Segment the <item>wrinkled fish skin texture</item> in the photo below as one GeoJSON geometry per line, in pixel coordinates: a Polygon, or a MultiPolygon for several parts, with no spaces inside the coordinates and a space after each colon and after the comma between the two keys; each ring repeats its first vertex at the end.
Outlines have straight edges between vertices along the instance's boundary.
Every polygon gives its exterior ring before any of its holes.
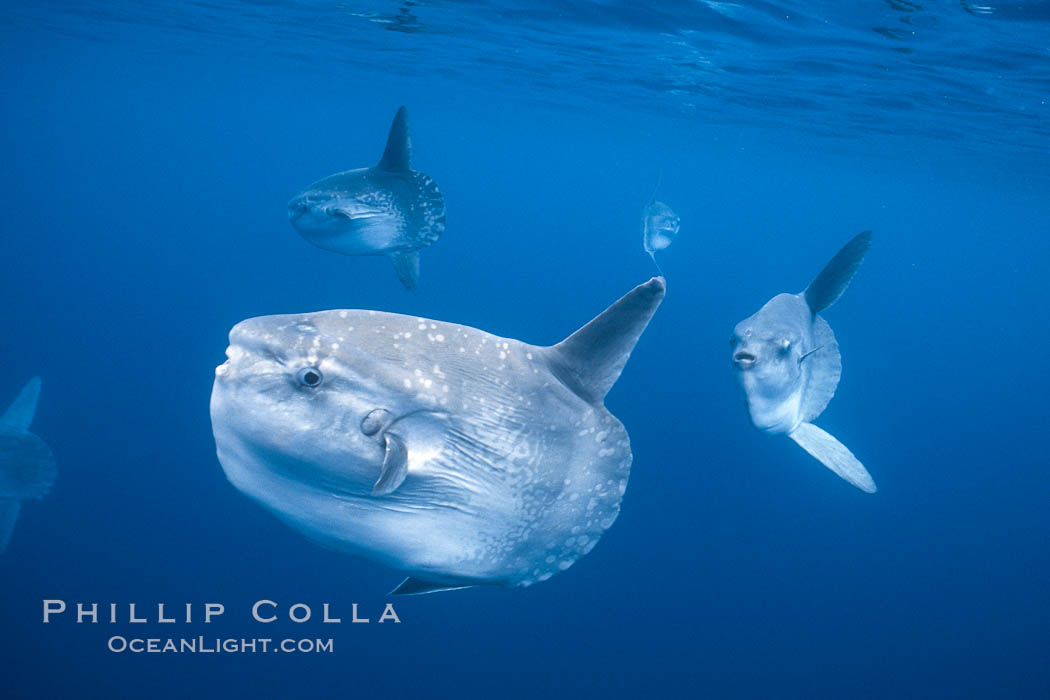
{"type": "Polygon", "coordinates": [[[371,311],[326,311],[312,314],[255,318],[239,323],[230,334],[229,360],[218,369],[210,405],[219,459],[233,484],[311,538],[338,549],[362,554],[433,581],[490,583],[522,586],[547,579],[588,552],[617,517],[632,461],[627,431],[600,403],[585,401],[550,373],[546,349],[455,324],[371,311]],[[392,494],[378,498],[370,494],[384,463],[384,450],[368,417],[376,408],[390,412],[388,431],[402,439],[408,450],[408,476],[392,494]],[[316,367],[325,378],[317,389],[304,386],[294,378],[304,367],[316,367]]]}

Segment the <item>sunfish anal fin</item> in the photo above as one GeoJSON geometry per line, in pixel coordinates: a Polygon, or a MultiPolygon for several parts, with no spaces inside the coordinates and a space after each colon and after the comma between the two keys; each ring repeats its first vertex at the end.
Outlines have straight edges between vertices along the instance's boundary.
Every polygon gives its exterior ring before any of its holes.
{"type": "Polygon", "coordinates": [[[865,231],[853,238],[844,246],[839,251],[810,284],[803,293],[805,299],[812,313],[816,314],[830,306],[840,297],[849,284],[871,246],[872,231],[865,231]]]}
{"type": "Polygon", "coordinates": [[[377,167],[384,170],[393,171],[410,171],[410,141],[407,123],[406,107],[400,106],[394,118],[389,133],[385,151],[377,167]]]}
{"type": "Polygon", "coordinates": [[[20,502],[16,500],[0,500],[0,555],[6,550],[11,538],[20,509],[20,502]]]}
{"type": "Polygon", "coordinates": [[[666,283],[662,277],[656,277],[636,287],[562,342],[545,349],[551,369],[565,384],[584,400],[593,403],[602,401],[620,375],[633,349],[665,295],[666,283]]]}
{"type": "Polygon", "coordinates": [[[408,467],[407,450],[403,441],[396,435],[388,432],[384,434],[385,452],[381,473],[372,490],[372,496],[385,496],[395,491],[404,481],[407,475],[408,467]]]}
{"type": "Polygon", "coordinates": [[[418,284],[420,259],[419,250],[404,250],[391,253],[390,257],[399,280],[409,290],[414,290],[418,284]]]}
{"type": "Polygon", "coordinates": [[[815,458],[842,478],[866,493],[876,493],[876,486],[872,478],[865,468],[847,448],[829,433],[810,423],[803,422],[792,432],[787,435],[815,458]]]}
{"type": "Polygon", "coordinates": [[[23,388],[0,419],[0,423],[6,427],[15,429],[21,432],[27,432],[35,415],[41,389],[41,378],[37,376],[30,379],[23,388]]]}
{"type": "Polygon", "coordinates": [[[411,577],[407,577],[403,582],[390,592],[390,595],[419,595],[431,593],[465,589],[473,586],[473,583],[451,584],[435,583],[411,577]]]}

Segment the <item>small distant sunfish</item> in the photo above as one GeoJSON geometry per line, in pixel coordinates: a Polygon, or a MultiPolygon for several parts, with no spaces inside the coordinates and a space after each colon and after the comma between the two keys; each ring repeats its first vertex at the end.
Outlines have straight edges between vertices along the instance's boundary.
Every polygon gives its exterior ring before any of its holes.
{"type": "Polygon", "coordinates": [[[655,257],[655,251],[662,250],[668,247],[673,241],[679,231],[680,219],[670,207],[664,203],[656,200],[655,195],[643,211],[643,243],[645,251],[649,254],[659,271],[660,267],[655,257]]]}
{"type": "Polygon", "coordinates": [[[40,377],[33,377],[25,386],[0,419],[0,553],[5,551],[9,543],[19,514],[22,501],[44,497],[55,481],[56,469],[54,457],[49,447],[39,437],[28,431],[37,407],[41,386],[40,377]]]}
{"type": "Polygon", "coordinates": [[[337,173],[312,184],[288,203],[290,223],[304,238],[320,248],[348,255],[386,255],[392,260],[398,277],[406,288],[415,289],[419,274],[419,251],[437,241],[445,227],[445,207],[443,198],[433,180],[426,174],[409,169],[410,143],[405,108],[401,106],[393,120],[384,154],[376,166],[337,173]]]}
{"type": "Polygon", "coordinates": [[[410,574],[393,593],[419,594],[478,585],[525,586],[548,579],[589,552],[617,517],[632,462],[628,433],[603,402],[665,294],[664,279],[655,278],[637,287],[562,342],[547,348],[496,336],[468,326],[376,311],[346,310],[251,318],[232,328],[227,362],[217,368],[211,401],[211,418],[219,461],[232,484],[311,539],[333,548],[365,556],[410,574]]]}
{"type": "Polygon", "coordinates": [[[756,314],[736,325],[731,342],[734,367],[747,400],[751,421],[758,430],[773,434],[786,434],[810,454],[838,475],[866,493],[874,493],[877,487],[868,472],[849,450],[831,435],[812,424],[833,397],[841,374],[841,361],[836,339],[828,323],[818,314],[836,301],[846,289],[871,245],[871,231],[858,235],[843,247],[804,291],[797,294],[780,293],[764,305],[756,314]]]}

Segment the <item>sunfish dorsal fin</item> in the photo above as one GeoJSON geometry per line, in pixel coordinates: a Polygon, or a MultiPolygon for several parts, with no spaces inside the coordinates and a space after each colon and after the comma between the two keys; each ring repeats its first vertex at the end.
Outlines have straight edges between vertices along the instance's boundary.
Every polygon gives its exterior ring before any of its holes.
{"type": "Polygon", "coordinates": [[[6,550],[11,538],[20,509],[20,503],[16,500],[0,500],[0,555],[6,550]]]}
{"type": "Polygon", "coordinates": [[[842,478],[866,493],[876,493],[876,486],[872,478],[865,468],[847,448],[829,433],[810,423],[803,422],[792,432],[788,434],[791,438],[811,455],[842,478]]]}
{"type": "Polygon", "coordinates": [[[865,231],[855,237],[839,250],[803,293],[806,301],[812,313],[816,314],[832,305],[842,294],[852,279],[871,246],[872,231],[865,231]]]}
{"type": "Polygon", "coordinates": [[[390,595],[419,595],[438,592],[457,590],[472,587],[473,583],[451,584],[434,583],[412,577],[407,577],[403,582],[390,592],[390,595]]]}
{"type": "Polygon", "coordinates": [[[42,382],[40,377],[34,377],[29,380],[1,418],[0,423],[9,428],[14,428],[23,432],[28,431],[36,412],[42,382]]]}
{"type": "Polygon", "coordinates": [[[390,171],[406,171],[410,169],[410,141],[407,123],[406,108],[402,105],[398,110],[393,120],[388,136],[386,147],[383,155],[377,166],[382,169],[390,171]]]}
{"type": "Polygon", "coordinates": [[[656,277],[636,287],[562,342],[546,349],[552,371],[574,392],[590,403],[601,402],[618,378],[634,347],[665,295],[666,285],[663,277],[656,277]]]}

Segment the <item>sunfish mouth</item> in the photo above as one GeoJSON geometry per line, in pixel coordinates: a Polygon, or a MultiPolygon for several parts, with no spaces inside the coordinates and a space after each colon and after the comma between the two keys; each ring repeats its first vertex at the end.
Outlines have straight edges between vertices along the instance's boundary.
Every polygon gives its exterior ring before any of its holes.
{"type": "Polygon", "coordinates": [[[225,352],[227,360],[215,368],[215,374],[216,378],[220,378],[225,377],[230,370],[231,366],[231,362],[234,358],[235,354],[232,346],[228,346],[225,352]]]}
{"type": "Polygon", "coordinates": [[[307,196],[303,195],[299,195],[290,200],[287,205],[289,216],[294,216],[308,211],[310,207],[310,202],[307,196]]]}
{"type": "Polygon", "coordinates": [[[741,350],[734,354],[733,359],[734,363],[741,369],[746,369],[752,367],[757,361],[757,357],[753,354],[749,352],[741,350]]]}

